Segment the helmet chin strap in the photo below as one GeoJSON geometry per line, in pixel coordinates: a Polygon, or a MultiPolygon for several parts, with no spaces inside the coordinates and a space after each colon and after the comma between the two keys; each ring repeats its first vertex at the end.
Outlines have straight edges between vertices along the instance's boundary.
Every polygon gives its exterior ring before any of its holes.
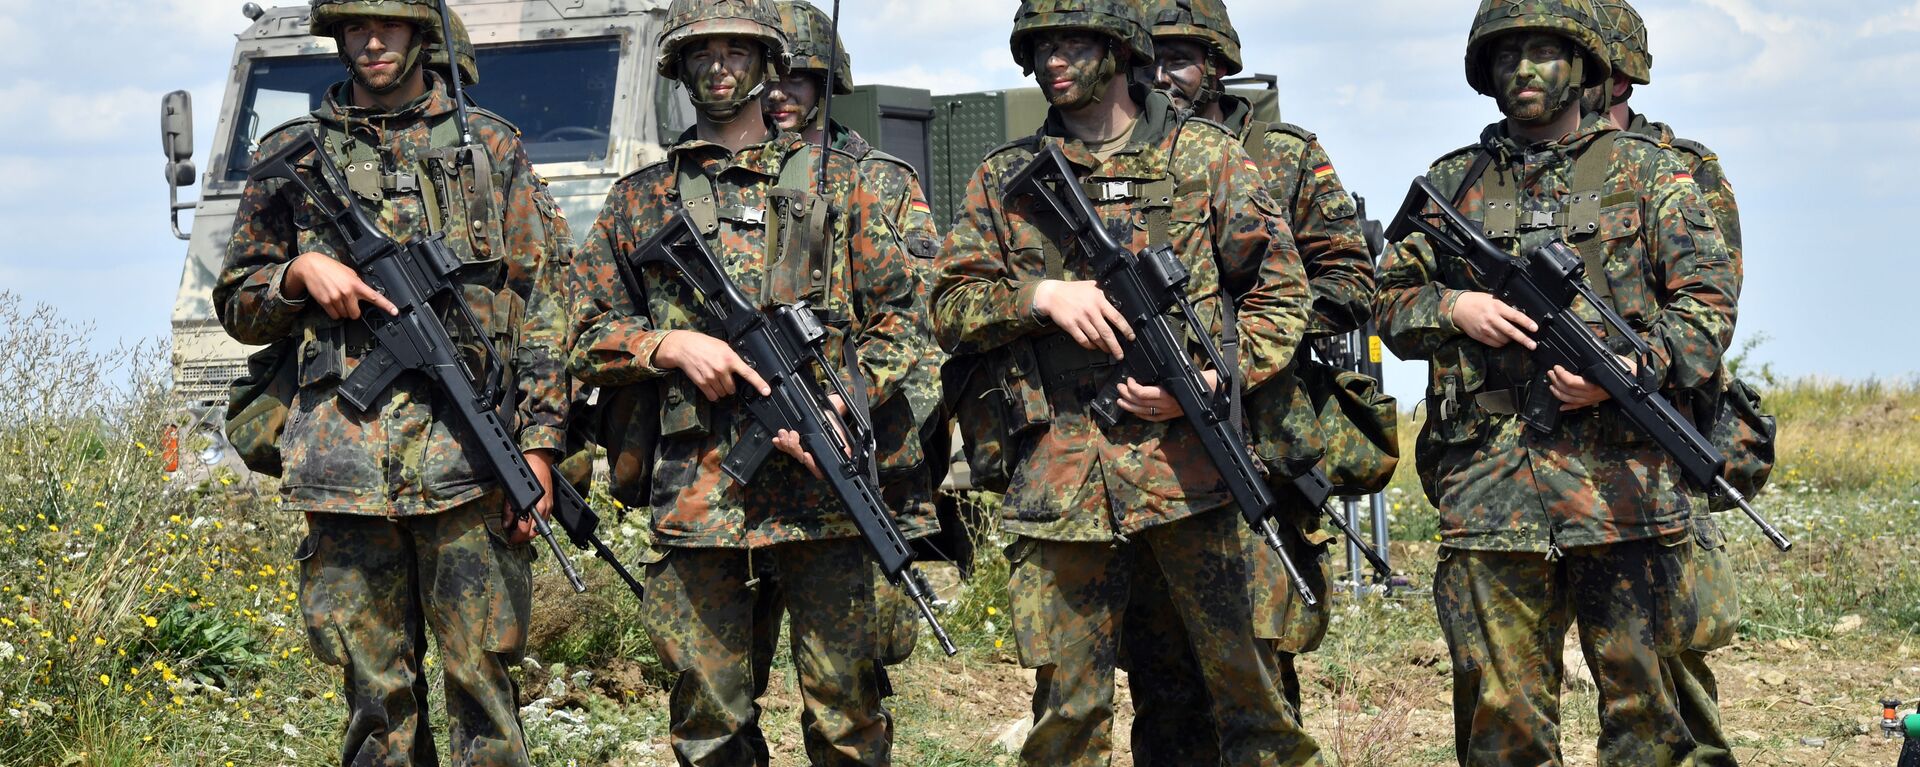
{"type": "Polygon", "coordinates": [[[1217,69],[1210,59],[1202,65],[1202,73],[1201,84],[1197,91],[1190,97],[1192,111],[1197,113],[1217,102],[1225,95],[1217,69]]]}

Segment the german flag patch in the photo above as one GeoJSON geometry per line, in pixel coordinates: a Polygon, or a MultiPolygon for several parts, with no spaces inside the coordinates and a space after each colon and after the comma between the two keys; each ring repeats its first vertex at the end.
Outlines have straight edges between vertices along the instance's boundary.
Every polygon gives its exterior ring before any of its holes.
{"type": "Polygon", "coordinates": [[[1327,163],[1315,168],[1313,172],[1316,181],[1323,181],[1335,175],[1335,170],[1331,163],[1327,163]]]}
{"type": "Polygon", "coordinates": [[[1678,183],[1684,183],[1691,184],[1696,183],[1692,173],[1683,171],[1674,173],[1674,180],[1678,183]]]}
{"type": "Polygon", "coordinates": [[[931,209],[927,202],[920,200],[913,200],[910,204],[910,208],[913,212],[923,214],[931,214],[931,209]]]}
{"type": "Polygon", "coordinates": [[[1250,159],[1243,161],[1243,167],[1248,171],[1257,175],[1259,175],[1260,172],[1257,164],[1250,159]]]}

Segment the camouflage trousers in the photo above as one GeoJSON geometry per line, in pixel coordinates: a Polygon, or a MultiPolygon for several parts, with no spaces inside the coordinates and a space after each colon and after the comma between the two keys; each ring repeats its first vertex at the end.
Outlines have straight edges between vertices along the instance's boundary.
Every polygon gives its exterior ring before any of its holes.
{"type": "Polygon", "coordinates": [[[1736,578],[1723,534],[1703,498],[1696,500],[1693,524],[1696,545],[1691,560],[1694,600],[1700,618],[1690,646],[1672,658],[1663,659],[1664,671],[1673,684],[1676,706],[1698,746],[1691,762],[1706,767],[1735,767],[1736,763],[1719,711],[1717,682],[1706,655],[1733,642],[1740,617],[1736,578]]]}
{"type": "Polygon", "coordinates": [[[1599,690],[1599,765],[1688,765],[1696,745],[1675,703],[1663,661],[1676,655],[1691,642],[1697,621],[1690,585],[1691,535],[1683,532],[1665,540],[1647,540],[1571,550],[1554,562],[1537,553],[1475,551],[1443,548],[1434,587],[1437,616],[1452,653],[1456,754],[1461,765],[1562,765],[1559,737],[1562,644],[1571,625],[1577,621],[1582,650],[1599,690]]]}
{"type": "MultiPolygon", "coordinates": [[[[755,706],[743,735],[754,747],[759,767],[769,767],[770,755],[760,723],[762,710],[758,702],[767,692],[783,619],[787,610],[787,588],[767,558],[755,560],[755,577],[759,580],[752,618],[752,666],[755,706]]],[[[917,639],[921,618],[916,606],[906,594],[883,577],[876,566],[874,572],[876,595],[873,628],[877,651],[876,656],[882,667],[878,669],[882,697],[892,697],[893,691],[884,667],[902,663],[909,657],[917,639]]]]}
{"type": "MultiPolygon", "coordinates": [[[[1162,589],[1199,669],[1196,676],[1211,715],[1205,741],[1218,743],[1222,765],[1247,766],[1320,764],[1318,744],[1300,728],[1278,690],[1279,668],[1271,645],[1256,636],[1247,584],[1251,574],[1236,527],[1239,515],[1224,509],[1151,528],[1122,543],[1070,543],[1021,538],[1008,547],[1014,629],[1022,665],[1037,670],[1033,707],[1035,724],[1021,750],[1020,763],[1034,767],[1098,766],[1110,761],[1114,674],[1135,589],[1162,589]]],[[[1142,637],[1141,643],[1158,645],[1162,637],[1142,637]]]]}
{"type": "Polygon", "coordinates": [[[878,596],[864,543],[854,538],[781,544],[760,550],[671,548],[647,569],[645,610],[650,635],[664,665],[677,676],[670,695],[672,745],[679,764],[706,767],[739,767],[767,763],[768,756],[759,725],[760,709],[755,699],[766,689],[772,649],[766,648],[767,666],[756,664],[757,642],[767,641],[758,624],[767,620],[756,574],[769,573],[776,583],[793,584],[780,599],[791,619],[790,648],[801,692],[804,741],[810,764],[821,766],[889,764],[893,721],[882,702],[886,681],[873,628],[878,596]]]}
{"type": "MultiPolygon", "coordinates": [[[[1215,737],[1210,703],[1195,654],[1168,592],[1164,577],[1157,570],[1137,573],[1123,625],[1120,664],[1129,674],[1136,713],[1130,733],[1135,767],[1176,767],[1220,764],[1220,745],[1215,737]]],[[[1300,534],[1288,534],[1288,525],[1281,525],[1284,544],[1321,601],[1310,607],[1298,596],[1279,561],[1248,525],[1236,526],[1252,573],[1253,625],[1256,636],[1269,642],[1275,651],[1281,694],[1297,720],[1301,715],[1301,688],[1295,662],[1297,655],[1317,649],[1330,624],[1328,587],[1332,571],[1325,536],[1312,529],[1293,528],[1300,534]]]]}
{"type": "Polygon", "coordinates": [[[328,514],[308,514],[308,533],[296,553],[300,574],[300,599],[312,650],[319,661],[342,668],[348,717],[340,763],[353,767],[439,764],[428,717],[427,680],[422,672],[430,630],[443,669],[453,765],[528,765],[516,700],[517,692],[508,670],[524,653],[531,608],[530,545],[509,546],[502,537],[500,502],[495,498],[434,515],[394,518],[328,514]]]}

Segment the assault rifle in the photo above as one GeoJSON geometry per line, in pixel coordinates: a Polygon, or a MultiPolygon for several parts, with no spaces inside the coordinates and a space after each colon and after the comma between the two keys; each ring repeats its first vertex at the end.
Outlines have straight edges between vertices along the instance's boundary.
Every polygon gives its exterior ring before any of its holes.
{"type": "MultiPolygon", "coordinates": [[[[1125,354],[1121,370],[1139,382],[1167,389],[1177,399],[1245,519],[1278,558],[1295,588],[1309,606],[1319,603],[1317,597],[1284,547],[1274,516],[1276,500],[1233,413],[1233,377],[1238,375],[1210,340],[1209,329],[1202,327],[1185,293],[1189,272],[1169,245],[1159,245],[1136,254],[1120,244],[1104,226],[1066,157],[1056,146],[1047,146],[1008,183],[1004,197],[1009,208],[1022,198],[1030,199],[1036,223],[1068,256],[1083,258],[1107,298],[1136,333],[1133,340],[1120,338],[1125,354]],[[1176,330],[1168,314],[1177,309],[1193,339],[1204,351],[1211,366],[1222,377],[1219,389],[1210,386],[1187,352],[1188,334],[1176,330]]],[[[1117,379],[1104,385],[1092,409],[1095,416],[1108,426],[1118,422],[1117,379]]]]}
{"type": "Polygon", "coordinates": [[[779,430],[794,431],[870,547],[884,574],[914,600],[947,656],[959,652],[931,608],[932,589],[914,565],[914,553],[882,501],[868,416],[822,352],[826,331],[806,302],[776,306],[764,311],[754,307],[731,279],[684,214],[675,216],[641,248],[615,259],[623,281],[637,305],[644,306],[643,268],[656,263],[667,268],[698,295],[700,307],[719,327],[720,335],[770,386],[770,396],[744,387],[737,393],[752,421],[722,461],[721,469],[740,485],[748,485],[774,451],[773,438],[779,430]],[[849,406],[846,417],[838,416],[828,398],[831,393],[849,406]]]}
{"type": "MultiPolygon", "coordinates": [[[[394,241],[351,196],[342,174],[310,128],[292,143],[256,164],[248,175],[251,182],[280,179],[302,192],[348,245],[342,259],[370,286],[387,298],[399,311],[395,316],[369,306],[361,319],[377,344],[339,386],[339,397],[364,414],[400,375],[413,371],[427,378],[444,398],[442,404],[453,421],[475,434],[479,457],[497,473],[511,505],[522,520],[530,517],[575,591],[585,592],[585,585],[547,523],[534,509],[545,491],[499,415],[505,388],[504,373],[482,327],[460,295],[461,284],[453,278],[464,265],[447,247],[442,235],[415,239],[403,245],[394,241]],[[468,366],[434,301],[445,303],[461,326],[464,337],[481,348],[487,369],[479,376],[468,366]],[[295,162],[311,155],[320,178],[311,180],[295,162]]],[[[576,508],[566,512],[576,519],[584,518],[576,508]]],[[[596,541],[590,528],[583,538],[596,541]]],[[[567,486],[556,474],[556,487],[567,486]]]]}
{"type": "MultiPolygon", "coordinates": [[[[1415,231],[1424,234],[1435,249],[1456,256],[1467,265],[1476,281],[1496,297],[1527,315],[1540,327],[1533,337],[1535,367],[1543,372],[1559,365],[1602,387],[1612,398],[1602,406],[1615,408],[1674,460],[1689,483],[1736,504],[1779,550],[1788,551],[1793,544],[1764,519],[1723,476],[1727,459],[1663,395],[1645,385],[1572,308],[1576,299],[1583,299],[1599,313],[1613,335],[1626,340],[1637,359],[1648,358],[1647,343],[1584,281],[1585,264],[1577,252],[1559,240],[1535,249],[1522,261],[1498,248],[1425,177],[1418,177],[1386,236],[1397,242],[1415,231]]],[[[1544,385],[1535,384],[1522,413],[1531,428],[1550,431],[1558,416],[1558,403],[1544,385]]]]}

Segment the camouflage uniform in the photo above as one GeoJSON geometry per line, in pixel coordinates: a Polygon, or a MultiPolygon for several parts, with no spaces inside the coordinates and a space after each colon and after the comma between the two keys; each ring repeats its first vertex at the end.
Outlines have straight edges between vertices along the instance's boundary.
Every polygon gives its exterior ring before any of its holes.
{"type": "MultiPolygon", "coordinates": [[[[1693,523],[1696,546],[1692,561],[1693,595],[1700,619],[1691,644],[1674,658],[1664,659],[1664,670],[1673,683],[1677,705],[1699,747],[1694,753],[1695,763],[1703,765],[1732,765],[1736,763],[1719,715],[1717,681],[1706,661],[1706,654],[1732,643],[1740,619],[1736,577],[1723,535],[1713,517],[1708,499],[1696,493],[1693,523]]],[[[1743,269],[1739,212],[1734,192],[1714,152],[1698,142],[1677,138],[1671,127],[1633,112],[1624,130],[1649,137],[1670,150],[1704,193],[1727,244],[1736,275],[1743,269]]],[[[1639,14],[1624,0],[1595,0],[1616,72],[1636,86],[1650,84],[1651,62],[1647,31],[1639,14]]],[[[1716,384],[1723,384],[1730,377],[1724,370],[1716,384]]]]}
{"type": "MultiPolygon", "coordinates": [[[[530,607],[530,546],[508,544],[501,529],[504,501],[486,465],[462,449],[475,437],[436,417],[436,391],[421,378],[402,377],[380,396],[368,413],[355,413],[334,392],[373,344],[363,325],[333,320],[306,299],[289,299],[280,289],[289,263],[304,252],[340,257],[345,246],[309,203],[274,181],[247,185],[214,300],[225,330],[243,344],[298,343],[298,388],[284,432],[283,509],[306,513],[309,533],[299,547],[301,605],[316,658],[342,668],[348,721],[342,764],[437,762],[425,712],[427,683],[420,673],[431,628],[444,667],[455,763],[511,766],[527,763],[509,668],[524,651],[530,607]]],[[[358,162],[377,171],[370,184],[352,184],[354,194],[396,241],[444,231],[451,251],[471,266],[459,274],[467,301],[501,355],[514,354],[524,298],[549,255],[552,231],[565,229],[510,124],[482,111],[472,114],[473,149],[458,151],[454,104],[439,77],[428,73],[426,94],[392,113],[349,104],[350,84],[337,84],[313,114],[269,133],[256,154],[265,158],[313,129],[337,166],[358,162]]],[[[425,30],[431,3],[315,3],[314,32],[324,36],[343,15],[409,19],[425,30]]],[[[523,448],[546,447],[546,433],[522,432],[523,448]]]]}
{"type": "MultiPolygon", "coordinates": [[[[619,278],[614,259],[632,253],[672,217],[693,208],[712,212],[711,227],[700,225],[709,247],[749,299],[766,305],[806,299],[828,327],[827,358],[838,361],[851,343],[876,413],[902,397],[903,380],[933,345],[925,325],[925,288],[883,206],[849,154],[831,153],[825,194],[842,214],[829,220],[832,253],[818,270],[792,242],[809,202],[820,149],[787,132],[734,152],[688,131],[667,151],[667,158],[617,182],[575,260],[569,285],[541,288],[556,299],[535,308],[549,338],[568,339],[570,370],[586,384],[603,387],[655,387],[660,406],[635,410],[621,433],[656,432],[649,497],[657,559],[647,565],[647,623],[663,662],[677,675],[671,701],[673,747],[682,765],[746,765],[765,759],[758,736],[753,657],[759,572],[780,583],[805,585],[785,593],[808,755],[814,764],[886,764],[893,721],[881,702],[886,683],[875,616],[879,608],[875,572],[853,522],[826,485],[781,453],[770,459],[748,487],[730,481],[718,465],[751,420],[731,399],[710,404],[683,374],[654,367],[652,358],[665,336],[680,329],[716,333],[677,278],[652,268],[642,274],[646,299],[638,306],[619,278]]],[[[770,3],[758,2],[704,6],[677,0],[668,13],[670,39],[678,23],[701,24],[701,12],[732,13],[722,34],[757,36],[784,70],[785,41],[770,3]]],[[[931,532],[931,515],[906,515],[898,521],[909,539],[931,532]]],[[[678,66],[672,45],[663,43],[662,72],[678,66]]]]}
{"type": "MultiPolygon", "coordinates": [[[[1112,359],[1082,349],[1048,321],[1031,314],[1034,291],[1044,279],[1090,280],[1083,263],[1062,259],[1023,206],[1003,203],[1004,184],[1045,147],[1058,147],[1088,179],[1123,179],[1135,193],[1095,202],[1105,219],[1134,222],[1121,244],[1140,250],[1162,235],[1192,271],[1189,293],[1205,327],[1218,334],[1223,324],[1222,286],[1240,287],[1241,374],[1249,388],[1265,384],[1289,364],[1302,339],[1308,297],[1305,276],[1279,207],[1264,190],[1264,178],[1230,134],[1216,125],[1181,119],[1164,95],[1135,85],[1131,97],[1144,108],[1128,142],[1103,162],[1068,134],[1056,109],[1039,134],[993,151],[976,171],[938,264],[934,324],[943,347],[955,355],[1031,346],[1052,422],[1023,448],[1004,500],[1014,627],[1021,664],[1036,670],[1035,725],[1020,753],[1027,765],[1097,765],[1108,761],[1114,667],[1135,590],[1164,591],[1174,616],[1194,645],[1225,759],[1230,765],[1319,763],[1318,749],[1282,701],[1272,647],[1255,635],[1239,515],[1192,428],[1182,418],[1159,424],[1129,418],[1109,428],[1092,418],[1087,403],[1112,359]],[[1143,191],[1155,183],[1169,185],[1166,198],[1143,191]]],[[[1099,30],[1133,49],[1135,59],[1151,58],[1151,41],[1135,7],[1115,3],[1038,1],[1022,4],[1012,46],[1019,52],[1023,33],[1049,26],[1099,30]]]]}
{"type": "MultiPolygon", "coordinates": [[[[1305,333],[1308,340],[1344,334],[1364,324],[1372,314],[1373,268],[1353,199],[1343,188],[1326,153],[1313,134],[1295,125],[1255,120],[1251,103],[1236,96],[1219,94],[1222,121],[1260,167],[1268,194],[1279,204],[1303,260],[1313,299],[1305,333]]],[[[1133,755],[1137,765],[1218,763],[1218,745],[1212,741],[1206,698],[1191,648],[1165,600],[1147,604],[1138,589],[1128,610],[1123,651],[1134,694],[1133,755]],[[1163,640],[1146,645],[1149,635],[1163,640]]],[[[1286,701],[1298,712],[1302,703],[1295,654],[1313,651],[1324,637],[1330,621],[1329,600],[1310,607],[1300,599],[1277,560],[1244,524],[1239,532],[1255,575],[1252,581],[1255,629],[1258,635],[1275,643],[1286,701]]],[[[1208,47],[1219,77],[1241,72],[1240,42],[1223,5],[1211,0],[1164,0],[1154,3],[1155,40],[1188,39],[1208,47]]],[[[1297,508],[1289,502],[1281,514],[1296,523],[1302,534],[1287,543],[1319,594],[1328,594],[1332,563],[1325,546],[1331,537],[1320,531],[1320,509],[1297,508]]]]}
{"type": "MultiPolygon", "coordinates": [[[[929,342],[921,361],[900,383],[900,393],[873,413],[885,505],[898,516],[932,520],[935,489],[931,470],[941,456],[928,456],[918,450],[919,430],[939,405],[939,366],[944,356],[929,342]]],[[[859,133],[830,120],[827,124],[832,147],[854,158],[863,183],[880,202],[887,223],[902,242],[923,285],[931,283],[931,259],[938,246],[938,235],[920,182],[912,166],[873,147],[859,133]]],[[[752,662],[755,706],[745,737],[754,742],[762,766],[770,759],[758,721],[761,710],[757,701],[766,694],[789,590],[771,568],[761,568],[752,622],[752,662]]],[[[802,0],[776,0],[790,45],[792,71],[818,72],[825,79],[829,44],[839,58],[832,87],[836,95],[853,93],[850,61],[845,49],[830,37],[830,20],[815,6],[802,0]]],[[[922,618],[913,602],[875,570],[875,608],[872,612],[878,659],[887,666],[902,662],[911,654],[922,618]]],[[[931,529],[931,522],[922,522],[921,529],[931,529]]]]}
{"type": "MultiPolygon", "coordinates": [[[[1516,344],[1496,349],[1471,339],[1453,322],[1453,307],[1466,290],[1481,290],[1461,263],[1414,235],[1401,243],[1381,267],[1379,310],[1385,343],[1401,358],[1429,360],[1428,421],[1419,438],[1417,457],[1422,482],[1440,512],[1442,552],[1435,583],[1436,607],[1453,655],[1457,752],[1462,764],[1557,764],[1561,645],[1570,620],[1578,620],[1583,651],[1600,688],[1600,764],[1669,764],[1687,758],[1696,746],[1669,693],[1661,662],[1687,646],[1697,622],[1689,580],[1691,504],[1674,464],[1606,405],[1567,412],[1551,434],[1530,429],[1513,413],[1538,378],[1528,353],[1516,344]]],[[[1443,192],[1461,188],[1459,204],[1469,218],[1487,221],[1491,238],[1518,254],[1564,234],[1575,247],[1600,247],[1606,270],[1590,279],[1647,340],[1652,351],[1636,361],[1647,384],[1681,390],[1712,380],[1731,334],[1739,279],[1704,194],[1660,146],[1589,115],[1579,129],[1557,141],[1530,145],[1509,136],[1505,122],[1488,127],[1479,144],[1441,158],[1427,174],[1443,192]],[[1603,169],[1600,189],[1575,189],[1581,165],[1603,169]],[[1496,210],[1489,199],[1511,194],[1515,208],[1496,210]],[[1477,158],[1487,161],[1477,182],[1465,184],[1477,158]],[[1496,221],[1552,220],[1534,229],[1496,221]],[[1611,154],[1581,162],[1593,150],[1611,154]]],[[[1496,35],[1516,29],[1548,30],[1572,38],[1589,86],[1605,81],[1607,65],[1587,0],[1485,1],[1477,20],[1466,66],[1476,91],[1492,92],[1480,53],[1496,35]]],[[[1598,327],[1591,306],[1575,309],[1598,327]]]]}

